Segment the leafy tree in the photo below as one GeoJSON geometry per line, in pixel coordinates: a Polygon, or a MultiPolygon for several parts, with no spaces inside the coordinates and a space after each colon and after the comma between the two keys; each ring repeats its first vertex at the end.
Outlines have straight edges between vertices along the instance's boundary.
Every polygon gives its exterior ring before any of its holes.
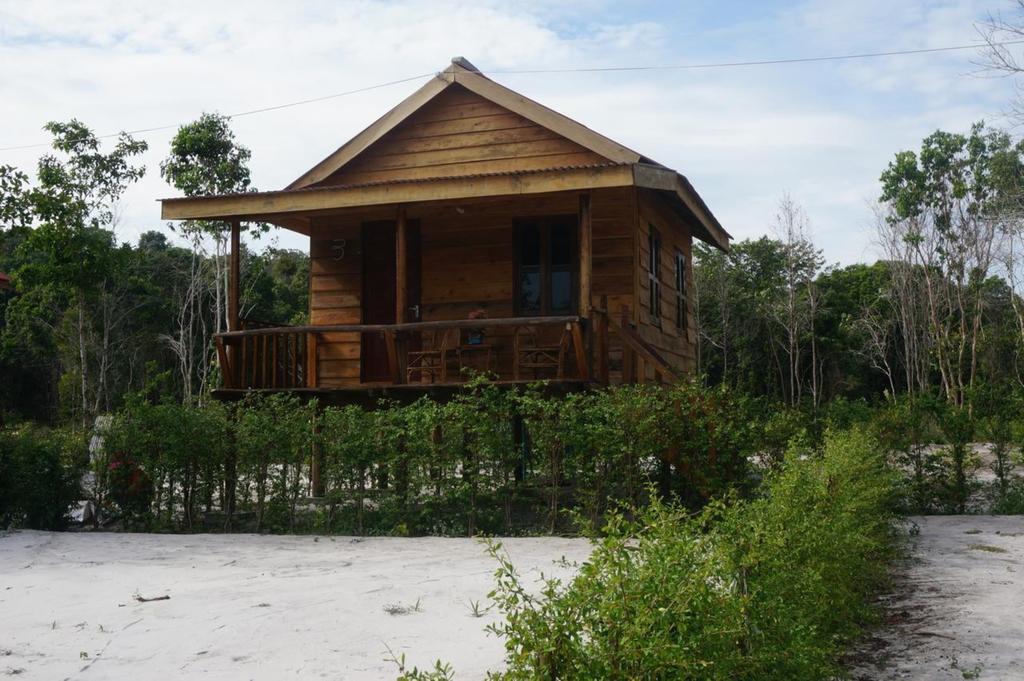
{"type": "MultiPolygon", "coordinates": [[[[24,239],[32,222],[33,214],[28,175],[11,166],[0,164],[0,272],[9,273],[14,271],[18,262],[15,256],[18,246],[24,239]]],[[[26,399],[29,394],[20,387],[33,384],[32,371],[26,367],[26,356],[18,357],[18,352],[5,352],[7,333],[7,310],[14,294],[0,289],[0,383],[9,389],[0,391],[0,423],[2,423],[4,412],[13,410],[18,406],[38,409],[38,404],[32,404],[36,400],[26,399]],[[20,395],[17,405],[14,397],[20,395]]],[[[46,392],[37,389],[32,395],[37,398],[46,392]]]]}
{"type": "MultiPolygon", "coordinates": [[[[203,196],[253,191],[248,164],[251,157],[250,150],[236,142],[228,117],[218,114],[204,113],[195,121],[180,127],[172,140],[169,155],[161,164],[161,177],[187,196],[203,196]]],[[[230,234],[230,224],[223,221],[195,220],[185,222],[181,230],[197,250],[204,239],[211,238],[214,244],[215,333],[224,329],[227,318],[227,245],[230,234]]],[[[264,223],[250,223],[249,233],[256,238],[268,228],[264,223]]]]}
{"type": "Polygon", "coordinates": [[[39,160],[36,186],[30,191],[31,205],[39,225],[29,232],[17,250],[22,263],[16,273],[21,285],[32,292],[20,297],[14,304],[21,308],[14,317],[29,323],[34,317],[50,328],[36,329],[40,333],[53,332],[63,320],[72,327],[76,350],[79,403],[76,410],[83,420],[87,420],[104,398],[107,365],[102,360],[94,381],[90,381],[89,344],[89,322],[101,325],[101,353],[108,356],[112,320],[100,308],[112,309],[109,298],[123,262],[118,256],[113,231],[117,201],[130,184],[142,177],[145,168],[132,165],[132,160],[147,149],[147,144],[122,133],[111,152],[102,153],[98,138],[81,122],[73,120],[66,123],[52,122],[44,126],[53,136],[53,148],[58,153],[46,155],[39,160]],[[62,320],[61,310],[67,305],[74,309],[70,318],[62,320]]]}
{"type": "Polygon", "coordinates": [[[27,175],[14,167],[9,165],[0,165],[0,234],[4,234],[10,230],[26,227],[32,223],[33,209],[31,199],[29,195],[29,179],[27,175]]]}
{"type": "Polygon", "coordinates": [[[823,379],[826,394],[830,396],[840,395],[873,398],[879,395],[887,388],[895,391],[895,384],[884,380],[875,369],[880,369],[884,376],[895,375],[897,361],[889,344],[884,344],[884,354],[879,360],[868,350],[870,334],[875,328],[867,328],[865,319],[881,313],[884,337],[888,339],[893,334],[891,317],[886,310],[885,292],[888,285],[889,270],[885,262],[877,262],[872,265],[856,264],[830,270],[821,274],[815,282],[821,296],[820,313],[816,320],[817,337],[821,350],[823,379]]]}
{"type": "MultiPolygon", "coordinates": [[[[223,331],[227,326],[229,223],[215,220],[185,221],[180,228],[181,233],[192,244],[193,256],[189,264],[187,285],[177,291],[178,312],[174,332],[165,336],[177,359],[187,401],[196,393],[201,397],[205,392],[214,360],[211,334],[223,331]],[[205,244],[212,239],[213,259],[205,258],[205,244]]],[[[253,191],[248,165],[252,152],[236,142],[228,117],[204,112],[197,120],[180,127],[171,142],[169,154],[161,164],[162,178],[187,196],[202,196],[253,191]]],[[[267,224],[249,223],[249,235],[258,238],[267,228],[267,224]]]]}
{"type": "Polygon", "coordinates": [[[242,283],[245,294],[245,317],[280,324],[304,324],[308,317],[309,285],[309,256],[299,251],[269,247],[260,253],[245,252],[246,257],[242,283]]]}
{"type": "Polygon", "coordinates": [[[917,266],[922,277],[929,329],[933,340],[943,392],[951,403],[963,406],[968,390],[975,385],[984,317],[983,284],[993,269],[1006,204],[1011,204],[1019,193],[1017,179],[1024,175],[1024,143],[1014,143],[1007,133],[986,128],[983,123],[976,123],[968,135],[938,131],[924,139],[919,153],[900,151],[881,176],[881,200],[887,208],[887,222],[907,246],[908,265],[917,266]]]}
{"type": "Polygon", "coordinates": [[[776,239],[763,238],[737,242],[727,254],[704,247],[694,249],[696,256],[695,276],[698,292],[698,313],[700,328],[702,370],[712,383],[722,381],[743,391],[784,399],[787,394],[787,366],[784,327],[777,322],[780,309],[787,303],[787,255],[785,245],[776,239]]]}

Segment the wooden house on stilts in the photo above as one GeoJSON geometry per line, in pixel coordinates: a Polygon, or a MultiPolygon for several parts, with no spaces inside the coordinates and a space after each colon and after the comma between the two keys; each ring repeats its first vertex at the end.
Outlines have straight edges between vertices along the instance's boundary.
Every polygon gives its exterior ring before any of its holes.
{"type": "Polygon", "coordinates": [[[561,389],[634,382],[674,380],[694,370],[696,341],[691,290],[691,247],[694,236],[725,251],[731,238],[684,176],[490,80],[462,58],[281,191],[163,200],[163,218],[222,220],[232,225],[228,331],[216,337],[223,379],[217,394],[228,399],[251,390],[305,392],[337,401],[443,392],[457,388],[471,369],[510,385],[544,379],[561,389]],[[258,324],[239,316],[239,231],[244,221],[264,221],[309,236],[311,262],[309,323],[303,327],[258,324]]]}

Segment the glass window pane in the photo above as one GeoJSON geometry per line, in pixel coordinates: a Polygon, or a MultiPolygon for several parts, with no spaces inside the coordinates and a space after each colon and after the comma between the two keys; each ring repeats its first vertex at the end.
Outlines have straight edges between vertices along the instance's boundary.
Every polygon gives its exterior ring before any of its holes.
{"type": "Polygon", "coordinates": [[[573,258],[572,247],[574,227],[566,224],[556,224],[551,227],[550,233],[551,265],[554,267],[571,265],[573,258]]]}
{"type": "Polygon", "coordinates": [[[561,269],[553,270],[551,274],[551,304],[552,312],[570,312],[572,307],[572,275],[571,270],[563,268],[561,269]]]}
{"type": "Polygon", "coordinates": [[[520,269],[519,292],[519,307],[521,312],[539,312],[541,303],[541,290],[540,271],[538,267],[524,267],[520,269]]]}
{"type": "Polygon", "coordinates": [[[534,266],[539,267],[541,260],[541,238],[539,225],[534,224],[527,224],[522,226],[520,233],[520,250],[521,266],[528,267],[534,266]]]}

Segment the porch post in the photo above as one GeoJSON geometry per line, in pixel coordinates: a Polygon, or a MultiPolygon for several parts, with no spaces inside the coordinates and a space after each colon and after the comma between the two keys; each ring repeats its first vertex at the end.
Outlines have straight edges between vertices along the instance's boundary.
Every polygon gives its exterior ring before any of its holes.
{"type": "Polygon", "coordinates": [[[403,206],[397,209],[396,224],[396,241],[395,245],[396,261],[395,271],[396,275],[396,306],[395,323],[401,324],[405,322],[408,305],[407,247],[407,226],[406,211],[403,206]]]}
{"type": "MultiPolygon", "coordinates": [[[[231,225],[229,264],[229,277],[227,295],[227,331],[235,331],[240,330],[239,294],[240,290],[240,223],[239,219],[233,219],[231,225]]],[[[224,351],[221,363],[222,381],[226,387],[235,387],[241,384],[235,371],[242,372],[238,356],[238,346],[233,342],[229,344],[222,339],[218,339],[218,345],[224,344],[224,351]]],[[[245,339],[240,339],[243,344],[245,339]]]]}
{"type": "MultiPolygon", "coordinates": [[[[229,264],[229,276],[227,296],[227,324],[229,332],[240,330],[239,294],[240,290],[240,220],[232,219],[231,226],[229,264]]],[[[234,427],[229,430],[229,450],[224,462],[225,484],[224,483],[225,528],[230,529],[236,508],[237,480],[237,442],[234,427]]],[[[243,370],[239,361],[237,345],[232,344],[225,347],[227,364],[221,368],[228,378],[225,383],[232,386],[243,385],[242,380],[236,380],[243,370]],[[239,373],[235,375],[236,367],[239,373]]],[[[232,422],[237,414],[233,406],[230,412],[232,422]]]]}
{"type": "Polygon", "coordinates": [[[579,255],[578,259],[579,265],[579,315],[589,319],[592,307],[591,292],[592,270],[592,228],[591,197],[589,193],[581,193],[579,197],[579,255]]]}
{"type": "Polygon", "coordinates": [[[240,279],[240,222],[237,218],[231,221],[231,231],[229,273],[227,309],[228,315],[227,323],[229,332],[240,330],[239,305],[240,279]]]}
{"type": "MultiPolygon", "coordinates": [[[[408,226],[405,207],[398,207],[396,216],[395,247],[396,262],[395,267],[396,278],[395,311],[395,323],[400,324],[406,322],[408,306],[408,275],[407,271],[408,257],[408,226]]],[[[406,336],[402,333],[388,333],[386,337],[393,380],[396,384],[405,382],[406,365],[406,336]]]]}

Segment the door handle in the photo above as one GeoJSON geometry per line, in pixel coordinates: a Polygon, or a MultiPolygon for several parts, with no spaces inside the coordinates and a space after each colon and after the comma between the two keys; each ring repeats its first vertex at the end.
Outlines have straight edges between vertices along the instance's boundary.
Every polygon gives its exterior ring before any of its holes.
{"type": "Polygon", "coordinates": [[[419,321],[420,319],[420,304],[409,306],[409,310],[413,313],[414,320],[419,321]]]}

